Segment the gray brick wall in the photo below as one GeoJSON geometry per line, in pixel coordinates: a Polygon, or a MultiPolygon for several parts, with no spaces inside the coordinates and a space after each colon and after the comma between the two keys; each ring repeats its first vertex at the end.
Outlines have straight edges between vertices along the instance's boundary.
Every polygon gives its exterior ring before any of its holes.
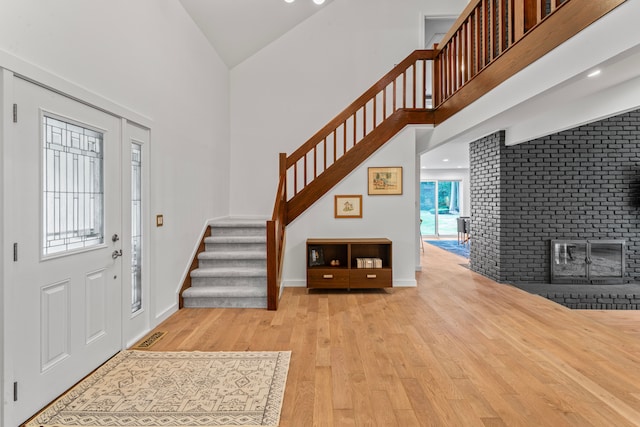
{"type": "Polygon", "coordinates": [[[546,282],[550,281],[549,256],[550,239],[625,239],[627,244],[626,281],[637,281],[640,277],[640,239],[638,234],[640,223],[639,193],[640,187],[640,110],[627,113],[521,144],[505,147],[502,133],[495,134],[470,144],[472,237],[471,256],[471,269],[501,282],[546,282]]]}
{"type": "Polygon", "coordinates": [[[576,294],[564,293],[559,293],[548,293],[542,296],[548,299],[572,309],[586,309],[609,310],[636,310],[640,309],[640,295],[634,294],[627,294],[623,295],[615,294],[610,294],[580,293],[576,294]]]}
{"type": "Polygon", "coordinates": [[[501,282],[501,259],[500,255],[502,218],[501,213],[501,186],[502,164],[504,157],[504,132],[499,132],[470,144],[471,222],[471,228],[470,233],[473,239],[470,249],[470,269],[501,282]]]}

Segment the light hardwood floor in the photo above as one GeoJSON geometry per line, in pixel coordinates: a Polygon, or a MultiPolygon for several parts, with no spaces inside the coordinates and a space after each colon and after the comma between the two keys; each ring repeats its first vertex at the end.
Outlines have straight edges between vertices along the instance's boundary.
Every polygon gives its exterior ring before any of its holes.
{"type": "Polygon", "coordinates": [[[182,309],[156,329],[169,333],[150,350],[201,350],[205,351],[292,350],[292,357],[281,417],[281,426],[627,426],[640,425],[640,353],[639,312],[597,312],[573,311],[510,286],[498,284],[461,266],[467,260],[426,244],[421,273],[417,273],[418,288],[395,288],[383,291],[313,291],[297,288],[285,288],[278,312],[249,309],[182,309]]]}

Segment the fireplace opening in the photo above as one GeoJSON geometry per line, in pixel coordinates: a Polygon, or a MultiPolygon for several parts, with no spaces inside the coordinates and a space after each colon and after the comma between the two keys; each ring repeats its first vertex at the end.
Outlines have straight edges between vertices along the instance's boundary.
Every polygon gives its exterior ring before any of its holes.
{"type": "Polygon", "coordinates": [[[550,272],[551,283],[564,284],[617,284],[624,283],[625,265],[625,240],[551,240],[551,267],[550,272]]]}

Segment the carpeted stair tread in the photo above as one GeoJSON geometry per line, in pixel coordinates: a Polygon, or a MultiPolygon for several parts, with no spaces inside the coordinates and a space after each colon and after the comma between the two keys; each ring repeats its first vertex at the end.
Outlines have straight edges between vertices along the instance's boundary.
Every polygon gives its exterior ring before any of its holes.
{"type": "Polygon", "coordinates": [[[252,259],[261,260],[266,259],[266,251],[240,251],[220,252],[216,252],[206,251],[199,254],[198,257],[199,259],[204,260],[208,259],[210,260],[214,259],[219,260],[233,260],[237,259],[248,260],[254,260],[252,259]]]}
{"type": "Polygon", "coordinates": [[[266,235],[249,236],[245,235],[240,235],[236,236],[230,235],[225,235],[221,236],[210,236],[205,238],[205,244],[220,244],[229,243],[233,244],[240,243],[266,243],[266,235]]]}
{"type": "Polygon", "coordinates": [[[266,276],[266,267],[264,268],[197,268],[191,272],[191,277],[257,277],[266,276]]]}

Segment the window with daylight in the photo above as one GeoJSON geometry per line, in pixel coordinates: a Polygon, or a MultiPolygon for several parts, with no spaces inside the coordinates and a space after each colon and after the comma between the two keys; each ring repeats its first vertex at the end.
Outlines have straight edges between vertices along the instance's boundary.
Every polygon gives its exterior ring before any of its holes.
{"type": "Polygon", "coordinates": [[[44,256],[59,254],[98,245],[104,243],[103,141],[103,134],[93,130],[49,116],[43,116],[43,237],[42,252],[44,256]]]}
{"type": "Polygon", "coordinates": [[[135,313],[142,308],[142,148],[140,144],[132,143],[131,150],[131,235],[132,239],[131,246],[132,296],[132,313],[135,313]]]}
{"type": "Polygon", "coordinates": [[[449,236],[457,234],[457,220],[460,216],[461,200],[461,181],[423,181],[420,185],[420,208],[421,230],[422,235],[427,236],[449,236]]]}

